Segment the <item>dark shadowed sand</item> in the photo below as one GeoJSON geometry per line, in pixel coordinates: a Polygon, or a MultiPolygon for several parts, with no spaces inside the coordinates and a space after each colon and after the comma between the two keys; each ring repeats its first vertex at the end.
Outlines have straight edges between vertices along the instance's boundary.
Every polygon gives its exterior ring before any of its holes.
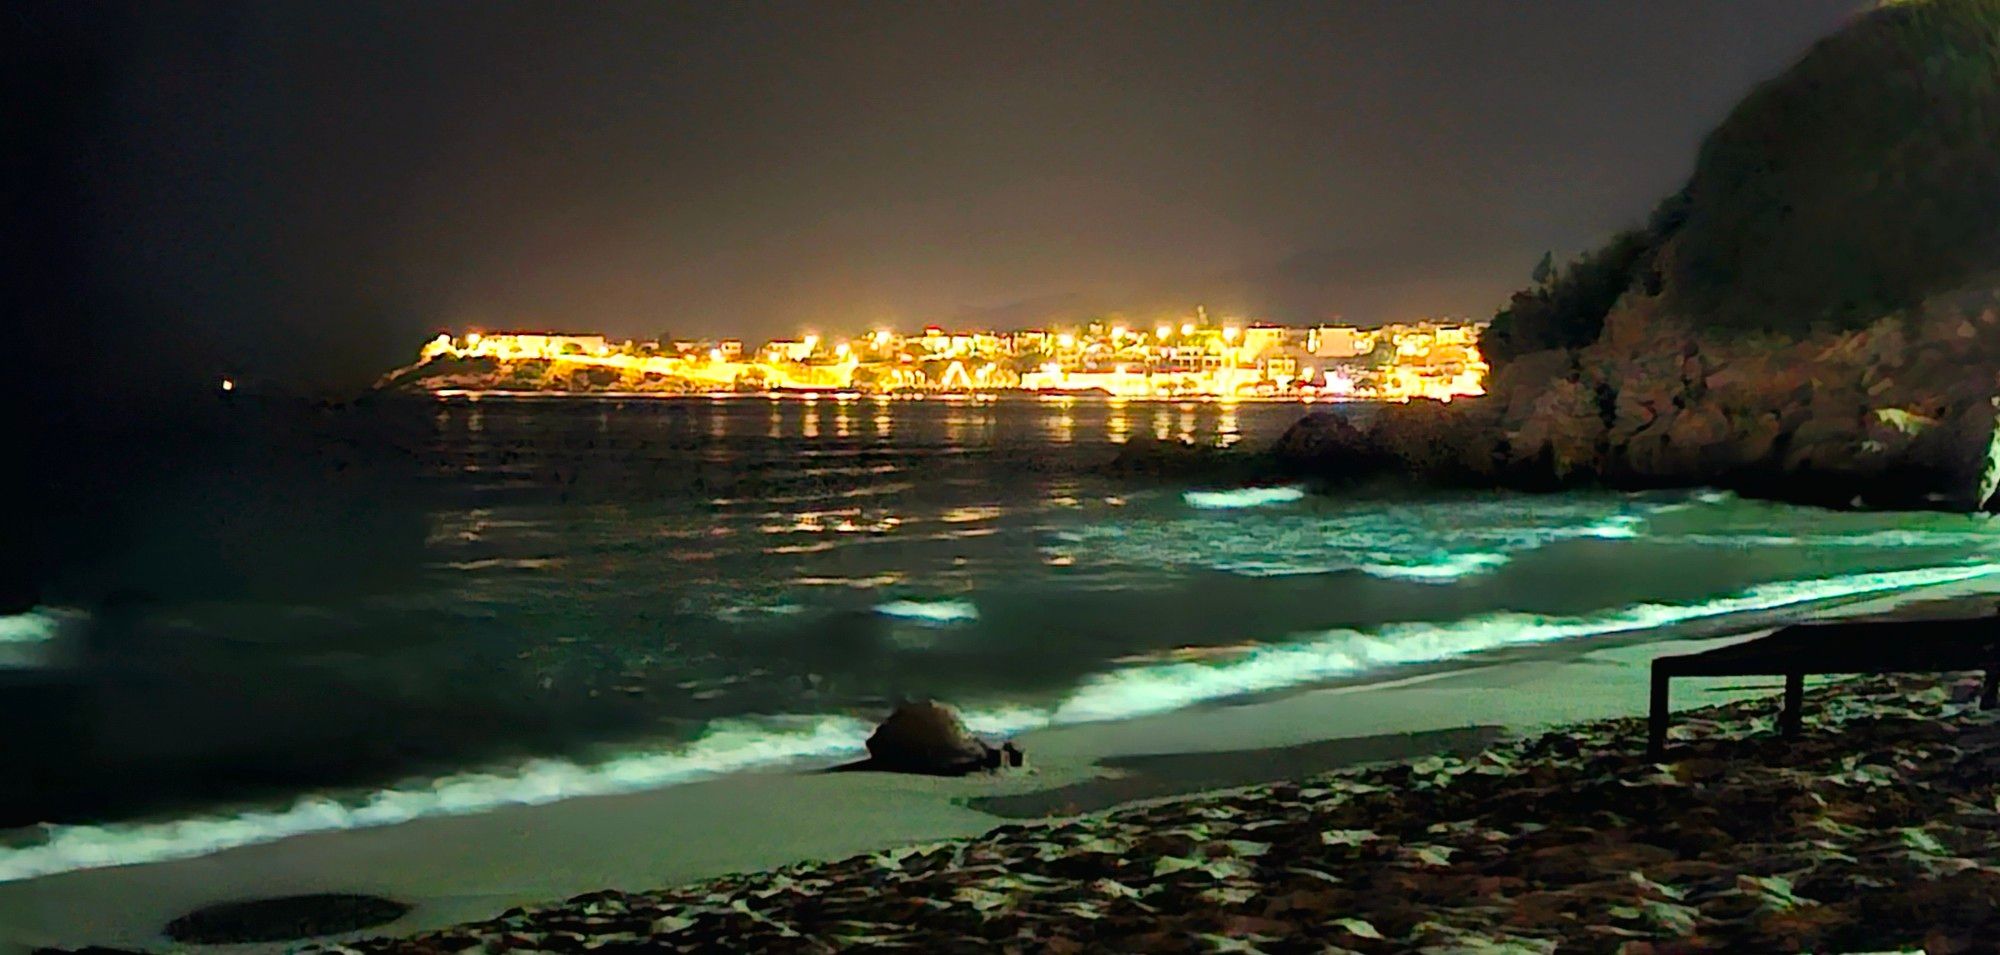
{"type": "Polygon", "coordinates": [[[1329,740],[1284,747],[1207,753],[1112,757],[1096,763],[1111,776],[1022,794],[973,798],[967,804],[982,812],[1005,818],[1024,819],[1081,814],[1158,798],[1300,778],[1350,766],[1405,759],[1428,754],[1462,755],[1477,752],[1503,735],[1503,727],[1487,726],[1329,740]]]}

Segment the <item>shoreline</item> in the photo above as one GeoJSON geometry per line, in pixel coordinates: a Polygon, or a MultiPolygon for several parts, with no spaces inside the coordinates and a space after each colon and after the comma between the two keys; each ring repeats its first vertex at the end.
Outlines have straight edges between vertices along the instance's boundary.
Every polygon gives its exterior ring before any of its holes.
{"type": "Polygon", "coordinates": [[[1108,403],[1159,404],[1184,403],[1302,405],[1380,405],[1408,403],[1412,398],[1373,398],[1346,396],[1288,396],[1160,395],[1125,396],[1093,391],[1020,391],[909,393],[872,393],[838,389],[741,392],[703,392],[681,393],[601,391],[581,392],[497,389],[428,389],[400,394],[414,398],[429,398],[440,401],[523,400],[584,400],[793,401],[941,401],[951,403],[993,403],[1005,401],[1067,401],[1084,400],[1108,403]]]}
{"type": "Polygon", "coordinates": [[[1986,951],[2000,891],[2000,813],[1990,801],[2000,721],[1978,706],[1980,674],[1847,677],[1807,693],[1803,733],[1779,739],[1764,699],[1702,706],[1673,731],[1667,760],[1643,756],[1644,719],[1612,717],[1503,740],[1474,754],[1421,757],[995,830],[979,835],[636,892],[601,890],[406,939],[383,936],[314,944],[304,951],[353,955],[471,950],[824,951],[883,945],[920,951],[1006,950],[1171,952],[1252,951],[1607,953],[1986,951]]]}
{"type": "MultiPolygon", "coordinates": [[[[1364,762],[1402,759],[1465,747],[1488,738],[1644,712],[1647,660],[1748,638],[1782,620],[1886,613],[1953,615],[1990,607],[2000,574],[1895,591],[1855,595],[1550,643],[1505,647],[1460,658],[1120,720],[1050,727],[1020,734],[1032,772],[962,779],[806,772],[798,765],[692,782],[655,790],[421,819],[389,826],[317,832],[186,859],[72,871],[0,885],[0,950],[95,945],[158,949],[167,943],[157,933],[168,920],[213,902],[312,892],[367,892],[415,904],[404,918],[363,934],[407,935],[491,916],[503,909],[603,889],[642,890],[807,861],[834,859],[902,844],[975,836],[1005,823],[1276,780],[1364,762]]],[[[1737,681],[1731,686],[1694,685],[1678,695],[1676,710],[1771,694],[1776,681],[1737,681]]]]}

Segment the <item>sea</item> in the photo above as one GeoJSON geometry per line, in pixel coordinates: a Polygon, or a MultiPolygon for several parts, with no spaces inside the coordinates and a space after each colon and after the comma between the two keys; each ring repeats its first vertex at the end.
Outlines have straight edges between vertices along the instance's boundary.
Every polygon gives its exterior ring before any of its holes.
{"type": "Polygon", "coordinates": [[[1093,399],[914,400],[829,395],[674,399],[459,396],[422,404],[405,450],[419,480],[370,500],[321,501],[227,467],[183,485],[188,504],[137,541],[162,584],[102,607],[51,604],[0,621],[0,679],[60,687],[45,725],[13,725],[8,733],[57,740],[34,817],[0,830],[0,880],[191,856],[307,833],[665,787],[722,774],[810,768],[856,758],[872,725],[902,699],[937,698],[960,708],[972,729],[998,738],[1040,727],[1134,717],[1477,654],[1959,580],[2000,570],[2000,529],[1978,515],[1831,512],[1749,500],[1714,491],[1515,493],[1365,486],[1327,494],[1302,485],[1230,486],[1116,475],[1105,467],[1124,443],[1153,438],[1243,449],[1266,445],[1309,409],[1366,418],[1372,406],[1093,399]],[[265,587],[176,585],[195,566],[265,587]]]}

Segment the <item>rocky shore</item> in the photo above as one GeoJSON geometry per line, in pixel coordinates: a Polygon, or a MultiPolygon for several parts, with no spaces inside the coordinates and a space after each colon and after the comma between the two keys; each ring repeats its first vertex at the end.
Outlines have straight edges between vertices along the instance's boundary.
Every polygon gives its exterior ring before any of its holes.
{"type": "Polygon", "coordinates": [[[1043,826],[1007,826],[976,839],[919,846],[651,892],[602,892],[407,939],[377,939],[321,948],[330,952],[707,950],[825,951],[864,946],[920,950],[1119,951],[1584,952],[1985,951],[2000,910],[2000,721],[1975,709],[1976,680],[1865,677],[1809,691],[1803,739],[1778,740],[1768,699],[1697,710],[1678,718],[1666,763],[1645,761],[1643,721],[1616,719],[1501,743],[1467,759],[1437,757],[1118,810],[1043,826]]]}
{"type": "Polygon", "coordinates": [[[1976,290],[1935,300],[1857,330],[1782,338],[1703,331],[1646,296],[1631,293],[1607,316],[1601,338],[1582,348],[1541,350],[1515,358],[1493,375],[1487,396],[1445,404],[1422,400],[1387,407],[1362,429],[1331,413],[1309,415],[1279,440],[1274,450],[1277,465],[1289,473],[1336,481],[1394,474],[1442,483],[1544,490],[1591,484],[1625,488],[1713,486],[1752,496],[1821,506],[1972,511],[1992,508],[2000,478],[2000,432],[1995,428],[2000,360],[2000,291],[1976,290]]]}

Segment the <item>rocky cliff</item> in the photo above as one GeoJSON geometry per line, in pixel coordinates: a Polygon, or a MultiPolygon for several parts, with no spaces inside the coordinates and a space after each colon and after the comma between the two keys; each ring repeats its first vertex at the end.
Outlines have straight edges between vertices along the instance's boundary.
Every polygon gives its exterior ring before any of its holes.
{"type": "Polygon", "coordinates": [[[1495,369],[1485,397],[1444,406],[1420,401],[1393,409],[1364,433],[1316,416],[1300,423],[1278,446],[1279,460],[1293,469],[1329,477],[1394,471],[1445,481],[1542,488],[1594,483],[1622,487],[1713,485],[1752,495],[1832,506],[1993,510],[2000,467],[1995,405],[2000,404],[2000,0],[1914,0],[1871,10],[1747,97],[1705,142],[1688,186],[1661,204],[1650,221],[1564,269],[1548,271],[1498,314],[1484,344],[1495,369]]]}

